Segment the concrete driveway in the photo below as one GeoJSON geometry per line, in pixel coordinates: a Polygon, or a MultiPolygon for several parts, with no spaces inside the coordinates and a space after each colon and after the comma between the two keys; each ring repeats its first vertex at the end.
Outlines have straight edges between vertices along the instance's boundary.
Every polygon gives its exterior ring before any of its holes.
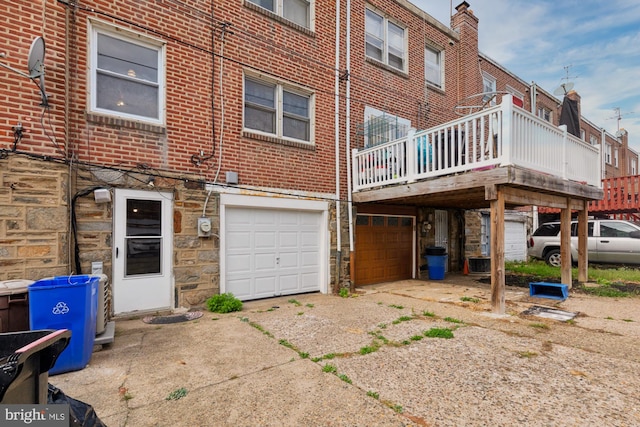
{"type": "Polygon", "coordinates": [[[177,324],[151,325],[136,319],[116,321],[115,343],[96,350],[86,369],[50,377],[50,382],[70,396],[92,405],[102,421],[109,426],[428,426],[599,425],[640,426],[640,298],[606,299],[572,293],[565,302],[529,297],[527,288],[507,288],[507,316],[495,316],[490,311],[490,286],[476,282],[476,277],[448,275],[445,281],[407,281],[371,286],[348,298],[316,294],[298,295],[244,303],[243,311],[223,315],[207,312],[199,319],[177,324]],[[534,304],[580,313],[572,322],[564,322],[520,314],[534,304]],[[449,329],[453,338],[428,337],[449,329]]]}

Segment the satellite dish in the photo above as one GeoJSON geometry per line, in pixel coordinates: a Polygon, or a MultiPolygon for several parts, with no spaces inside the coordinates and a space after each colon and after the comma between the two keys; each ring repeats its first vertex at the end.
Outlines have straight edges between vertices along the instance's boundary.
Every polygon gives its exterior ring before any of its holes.
{"type": "Polygon", "coordinates": [[[569,82],[561,84],[558,88],[554,90],[553,94],[557,96],[562,96],[566,95],[569,91],[573,89],[575,83],[569,82]]]}
{"type": "Polygon", "coordinates": [[[43,38],[39,36],[34,39],[29,52],[28,61],[29,78],[32,80],[39,78],[39,85],[41,93],[42,101],[40,105],[43,107],[48,107],[48,99],[45,91],[44,74],[44,65],[45,43],[43,38]]]}
{"type": "Polygon", "coordinates": [[[39,86],[42,99],[41,106],[48,107],[48,99],[45,91],[44,76],[44,61],[45,45],[43,37],[36,37],[33,41],[29,52],[28,61],[27,59],[29,73],[27,74],[0,62],[1,67],[8,69],[18,74],[31,80],[39,79],[39,86]]]}
{"type": "Polygon", "coordinates": [[[44,74],[44,61],[45,45],[43,37],[38,37],[33,40],[29,53],[28,60],[29,79],[30,77],[32,79],[40,77],[44,74]]]}

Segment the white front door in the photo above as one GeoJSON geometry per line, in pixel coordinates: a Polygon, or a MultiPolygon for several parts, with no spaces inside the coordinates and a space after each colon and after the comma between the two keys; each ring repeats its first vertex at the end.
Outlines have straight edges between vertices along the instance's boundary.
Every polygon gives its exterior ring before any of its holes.
{"type": "Polygon", "coordinates": [[[173,221],[172,210],[173,194],[164,192],[115,189],[113,248],[113,306],[115,314],[166,309],[171,308],[172,296],[172,229],[173,221]]]}

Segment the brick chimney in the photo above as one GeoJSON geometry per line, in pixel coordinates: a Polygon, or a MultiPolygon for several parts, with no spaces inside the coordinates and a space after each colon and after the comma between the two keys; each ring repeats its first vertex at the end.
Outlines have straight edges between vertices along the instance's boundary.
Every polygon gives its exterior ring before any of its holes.
{"type": "Polygon", "coordinates": [[[482,79],[478,65],[479,56],[478,43],[478,26],[479,20],[469,8],[470,4],[465,1],[455,7],[456,12],[451,19],[452,28],[460,35],[460,40],[458,44],[457,71],[457,100],[459,101],[469,96],[476,94],[481,93],[483,88],[482,79]]]}

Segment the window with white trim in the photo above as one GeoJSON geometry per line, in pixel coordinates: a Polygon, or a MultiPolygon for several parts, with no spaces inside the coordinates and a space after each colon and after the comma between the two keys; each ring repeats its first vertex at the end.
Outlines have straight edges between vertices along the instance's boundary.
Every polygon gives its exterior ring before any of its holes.
{"type": "Polygon", "coordinates": [[[365,50],[366,55],[389,66],[404,72],[406,69],[406,32],[404,28],[393,22],[381,15],[369,9],[366,9],[365,24],[365,41],[366,45],[365,50]]]}
{"type": "Polygon", "coordinates": [[[425,49],[425,78],[428,83],[442,89],[444,80],[443,77],[443,62],[444,52],[427,46],[425,49]]]}
{"type": "Polygon", "coordinates": [[[631,159],[630,175],[636,175],[637,173],[637,160],[634,158],[631,159]]]}
{"type": "MultiPolygon", "coordinates": [[[[487,73],[483,71],[482,73],[483,85],[483,93],[496,92],[497,83],[496,78],[487,73]]],[[[496,97],[492,95],[488,94],[483,97],[483,102],[491,101],[490,105],[496,105],[496,97]]]]}
{"type": "Polygon", "coordinates": [[[586,135],[585,130],[581,128],[580,131],[580,139],[584,141],[586,141],[586,135]]]}
{"type": "Polygon", "coordinates": [[[605,163],[610,164],[611,164],[612,152],[612,145],[608,143],[606,144],[605,145],[605,163]]]}
{"type": "Polygon", "coordinates": [[[157,124],[164,124],[165,91],[164,82],[165,46],[162,42],[106,26],[93,24],[89,26],[91,46],[90,65],[90,95],[89,99],[91,112],[116,116],[123,118],[157,124]]]}
{"type": "Polygon", "coordinates": [[[598,145],[599,143],[598,137],[595,135],[591,134],[590,137],[590,144],[593,146],[598,145]]]}
{"type": "Polygon", "coordinates": [[[411,121],[388,113],[366,105],[364,115],[363,133],[364,135],[364,146],[367,147],[378,145],[401,138],[406,137],[411,126],[411,121]]]}
{"type": "Polygon", "coordinates": [[[246,0],[270,11],[271,12],[305,28],[311,28],[311,15],[312,9],[310,0],[246,0]]]}
{"type": "Polygon", "coordinates": [[[619,152],[618,147],[615,147],[614,152],[614,163],[613,163],[615,167],[618,167],[618,154],[619,152]]]}
{"type": "Polygon", "coordinates": [[[550,122],[552,121],[552,117],[551,110],[548,109],[544,107],[539,107],[536,115],[546,121],[550,122]]]}
{"type": "Polygon", "coordinates": [[[256,132],[280,138],[311,143],[313,134],[311,118],[313,103],[313,97],[311,93],[278,81],[245,75],[244,82],[244,129],[252,132],[256,132]]]}

